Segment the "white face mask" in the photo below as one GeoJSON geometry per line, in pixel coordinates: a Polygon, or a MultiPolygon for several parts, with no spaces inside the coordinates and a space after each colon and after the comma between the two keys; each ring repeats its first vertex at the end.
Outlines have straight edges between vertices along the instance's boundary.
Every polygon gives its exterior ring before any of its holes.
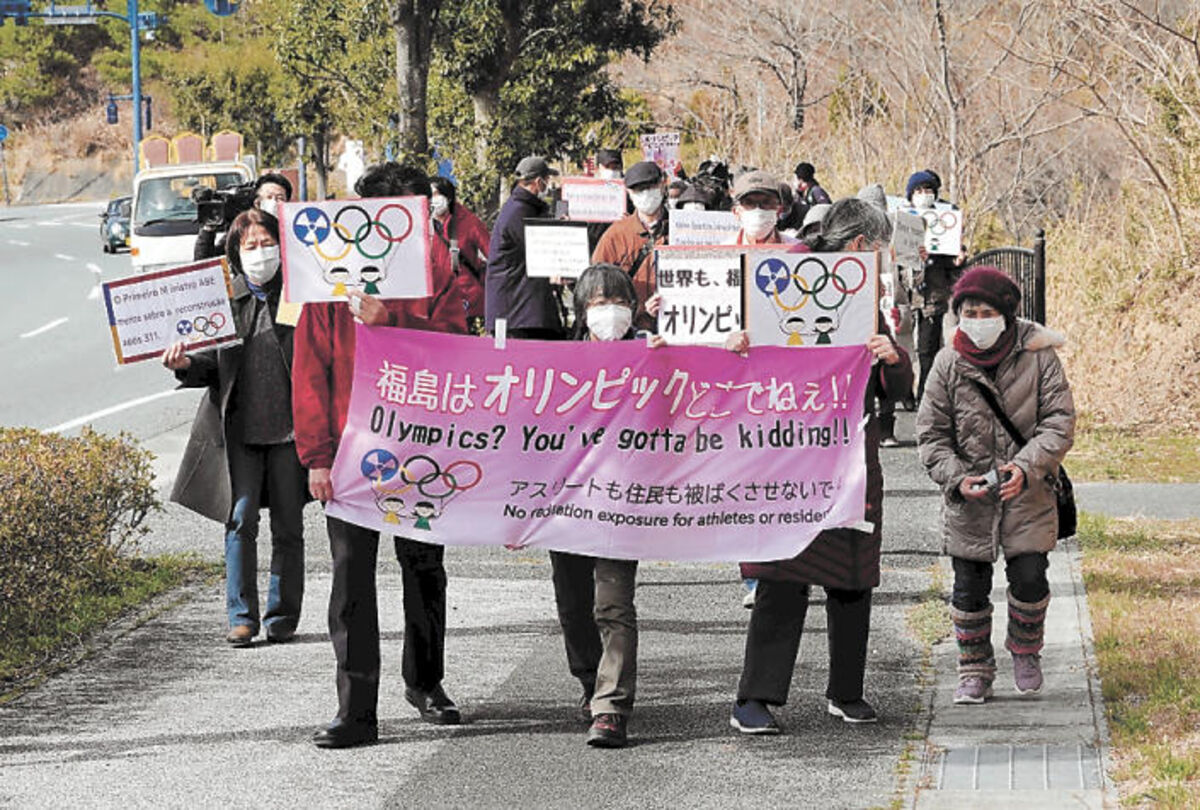
{"type": "Polygon", "coordinates": [[[761,240],[771,233],[777,223],[778,213],[775,209],[739,209],[738,217],[745,235],[752,240],[761,240]]]}
{"type": "Polygon", "coordinates": [[[430,199],[430,206],[433,216],[439,217],[445,214],[450,206],[448,200],[445,196],[438,194],[433,194],[430,199]]]}
{"type": "Polygon", "coordinates": [[[705,211],[706,209],[704,204],[699,202],[685,202],[680,206],[681,210],[694,211],[705,211]]]}
{"type": "Polygon", "coordinates": [[[259,209],[264,212],[276,217],[278,216],[279,200],[275,198],[265,198],[259,201],[259,209]]]}
{"type": "Polygon", "coordinates": [[[590,333],[597,339],[601,341],[613,341],[621,339],[629,330],[632,323],[632,311],[630,307],[617,304],[595,305],[586,310],[586,322],[590,333]]]}
{"type": "Polygon", "coordinates": [[[600,168],[598,171],[597,176],[601,179],[609,180],[620,179],[624,176],[621,170],[606,168],[600,168]]]}
{"type": "Polygon", "coordinates": [[[930,192],[914,192],[912,199],[913,206],[919,209],[929,209],[934,207],[935,197],[934,193],[930,192]]]}
{"type": "Polygon", "coordinates": [[[241,250],[239,256],[242,268],[248,280],[257,286],[262,286],[269,282],[276,274],[280,266],[280,248],[276,245],[253,249],[241,250]]]}
{"type": "Polygon", "coordinates": [[[991,318],[964,318],[960,320],[958,328],[979,349],[986,350],[993,346],[1006,329],[1006,323],[1003,315],[991,318]]]}
{"type": "Polygon", "coordinates": [[[646,216],[656,213],[661,207],[663,200],[663,192],[661,188],[646,189],[648,190],[630,192],[630,198],[636,210],[646,216]]]}

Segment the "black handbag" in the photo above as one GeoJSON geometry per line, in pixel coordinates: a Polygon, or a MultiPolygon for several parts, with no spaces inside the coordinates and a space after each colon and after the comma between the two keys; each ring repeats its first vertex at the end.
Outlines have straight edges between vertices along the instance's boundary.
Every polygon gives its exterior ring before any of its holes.
{"type": "MultiPolygon", "coordinates": [[[[1046,479],[1056,494],[1058,521],[1057,539],[1063,539],[1073,536],[1077,529],[1077,509],[1074,496],[1073,485],[1064,466],[1060,464],[1057,477],[1047,475],[1046,479]]],[[[1023,447],[1027,441],[1002,409],[991,390],[977,380],[971,380],[1019,448],[1023,447]]]]}

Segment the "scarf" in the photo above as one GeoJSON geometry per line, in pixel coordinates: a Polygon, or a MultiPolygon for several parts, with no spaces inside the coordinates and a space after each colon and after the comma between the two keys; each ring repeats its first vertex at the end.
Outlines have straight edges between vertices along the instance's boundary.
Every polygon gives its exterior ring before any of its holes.
{"type": "Polygon", "coordinates": [[[960,330],[956,329],[953,340],[953,345],[956,351],[968,362],[977,368],[986,369],[995,368],[1011,351],[1014,347],[1016,342],[1016,322],[1012,320],[993,346],[986,350],[980,349],[960,330]]]}

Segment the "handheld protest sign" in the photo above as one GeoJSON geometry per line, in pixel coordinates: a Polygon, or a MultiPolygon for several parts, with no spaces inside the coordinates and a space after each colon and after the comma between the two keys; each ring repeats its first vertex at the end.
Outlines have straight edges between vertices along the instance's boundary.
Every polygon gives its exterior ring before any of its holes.
{"type": "Polygon", "coordinates": [[[429,209],[427,196],[287,203],[281,204],[279,213],[285,300],[295,303],[344,300],[350,288],[384,299],[422,298],[432,294],[432,273],[429,246],[429,209]]]}
{"type": "Polygon", "coordinates": [[[729,333],[742,330],[742,249],[737,247],[661,247],[656,250],[655,276],[657,293],[661,298],[661,307],[657,316],[658,332],[670,345],[723,344],[729,333]]]}
{"type": "Polygon", "coordinates": [[[561,187],[562,199],[568,202],[568,218],[573,221],[592,222],[614,222],[622,218],[626,212],[626,192],[622,181],[585,177],[567,177],[562,180],[561,187]]]}
{"type": "Polygon", "coordinates": [[[926,210],[908,209],[909,214],[921,217],[924,223],[923,243],[927,253],[934,255],[946,255],[957,256],[961,250],[962,240],[963,216],[961,211],[945,207],[937,207],[926,210]]]}
{"type": "Polygon", "coordinates": [[[640,141],[644,160],[656,163],[668,176],[674,176],[681,165],[681,134],[677,132],[661,132],[640,135],[640,141]]]}
{"type": "Polygon", "coordinates": [[[107,282],[102,286],[117,362],[122,365],[160,357],[167,348],[177,341],[184,340],[189,351],[220,345],[238,340],[230,304],[232,289],[228,267],[224,257],[182,266],[164,271],[107,282]]]}
{"type": "Polygon", "coordinates": [[[723,245],[731,243],[740,231],[741,227],[735,214],[730,211],[697,211],[678,209],[669,209],[669,245],[674,246],[723,245]]]}
{"type": "Polygon", "coordinates": [[[897,265],[911,269],[920,269],[922,265],[919,250],[925,243],[926,226],[921,216],[914,209],[899,209],[895,211],[892,244],[895,249],[895,261],[897,265]]]}
{"type": "Polygon", "coordinates": [[[591,264],[591,258],[589,249],[587,223],[570,221],[527,218],[524,222],[526,265],[526,276],[548,278],[558,277],[577,278],[591,264]]]}
{"type": "Polygon", "coordinates": [[[762,252],[748,252],[744,257],[743,314],[751,344],[798,347],[864,345],[877,329],[878,279],[879,256],[877,252],[853,253],[794,253],[782,251],[762,252]]]}

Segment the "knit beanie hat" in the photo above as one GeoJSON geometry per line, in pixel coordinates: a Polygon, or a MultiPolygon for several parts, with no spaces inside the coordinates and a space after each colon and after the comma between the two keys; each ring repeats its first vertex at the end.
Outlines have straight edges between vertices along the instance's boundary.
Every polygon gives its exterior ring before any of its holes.
{"type": "Polygon", "coordinates": [[[911,175],[906,186],[906,198],[911,201],[914,191],[920,186],[929,186],[934,189],[935,195],[940,189],[941,184],[940,179],[937,174],[929,170],[922,170],[911,175]]]}
{"type": "Polygon", "coordinates": [[[954,285],[952,293],[952,307],[956,314],[959,310],[963,301],[967,299],[975,299],[991,305],[1009,321],[1014,319],[1021,297],[1020,289],[1005,272],[993,266],[978,266],[967,270],[954,285]]]}

